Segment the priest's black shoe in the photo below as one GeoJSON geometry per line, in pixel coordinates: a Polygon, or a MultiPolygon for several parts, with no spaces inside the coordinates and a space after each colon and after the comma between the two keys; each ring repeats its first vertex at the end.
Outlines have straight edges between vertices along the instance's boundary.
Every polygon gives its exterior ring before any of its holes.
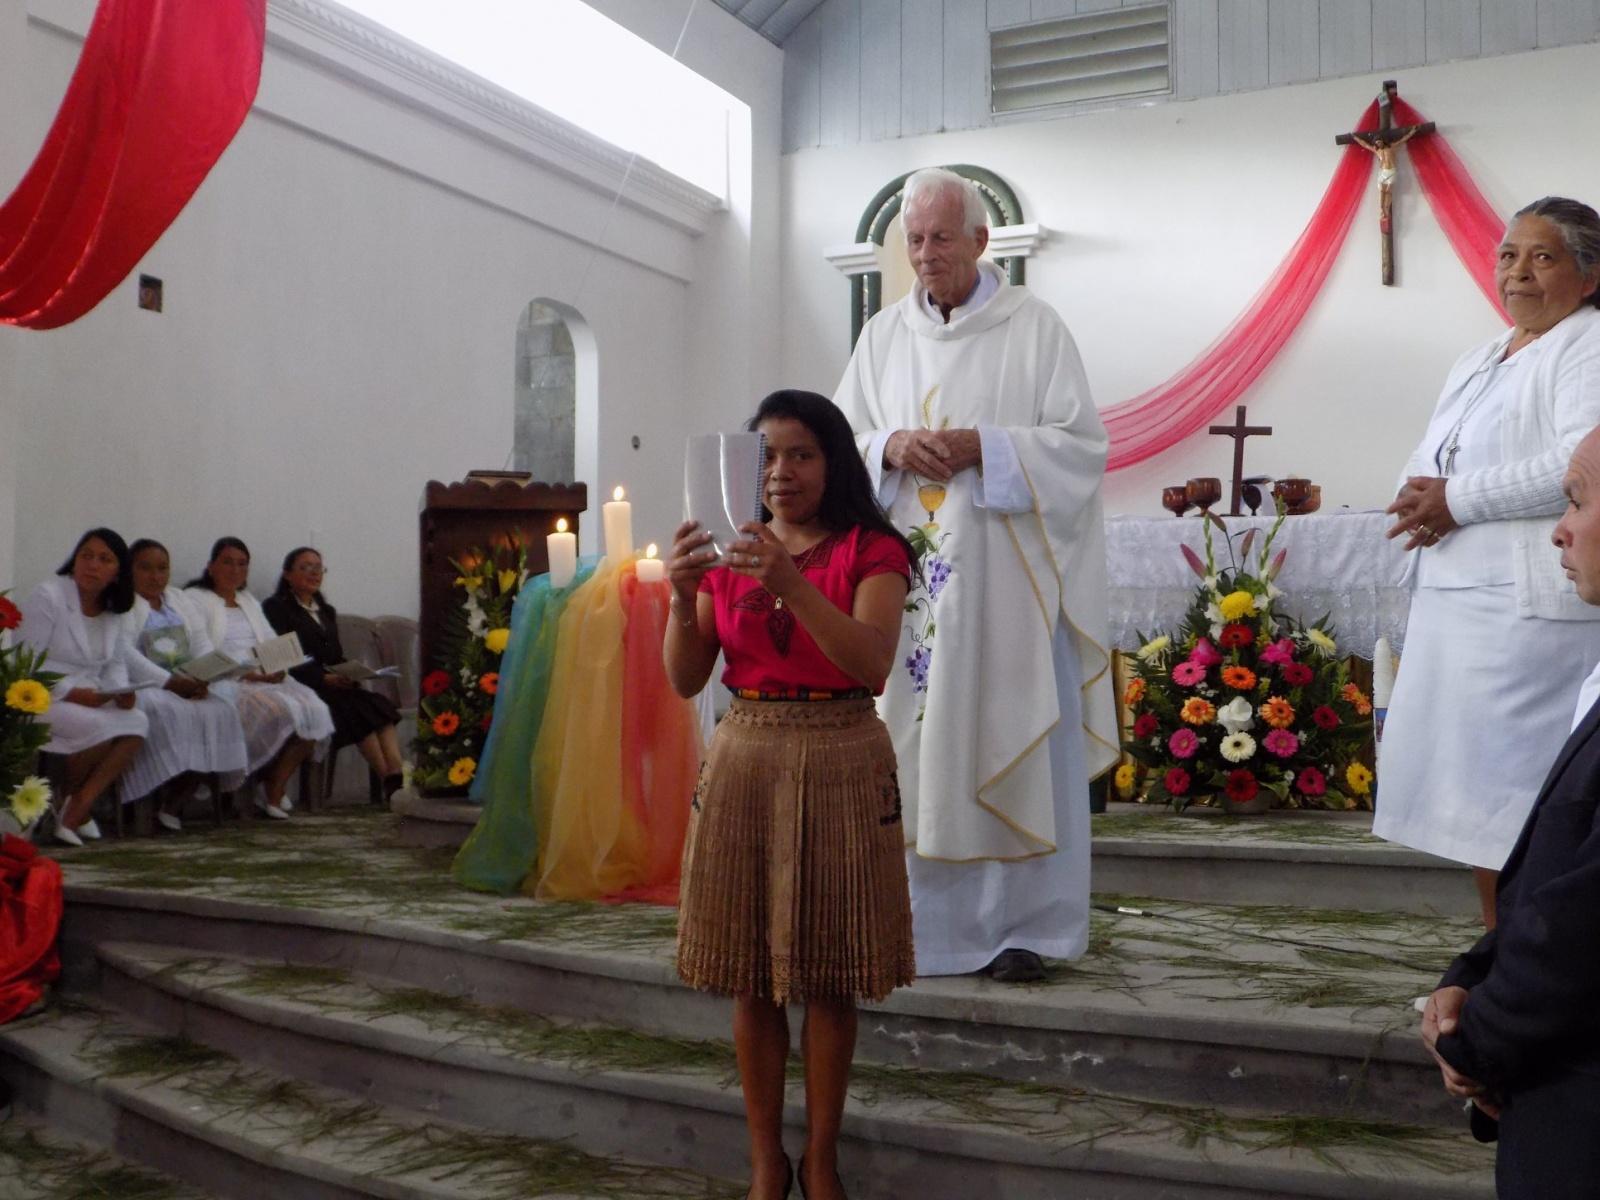
{"type": "Polygon", "coordinates": [[[986,972],[997,981],[1005,983],[1021,983],[1038,982],[1046,979],[1046,972],[1041,956],[1029,950],[1014,948],[1002,951],[986,968],[986,972]]]}

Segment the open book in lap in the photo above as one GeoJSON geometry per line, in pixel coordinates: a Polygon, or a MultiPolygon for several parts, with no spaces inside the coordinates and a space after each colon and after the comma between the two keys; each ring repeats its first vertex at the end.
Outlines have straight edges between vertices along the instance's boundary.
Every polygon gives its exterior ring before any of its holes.
{"type": "Polygon", "coordinates": [[[377,679],[393,679],[399,677],[399,669],[395,666],[387,666],[375,669],[356,661],[348,660],[327,668],[328,673],[338,675],[356,682],[364,682],[377,679]]]}
{"type": "Polygon", "coordinates": [[[249,673],[253,669],[250,664],[242,663],[219,651],[213,651],[189,660],[175,669],[181,674],[207,684],[249,673]]]}
{"type": "Polygon", "coordinates": [[[288,671],[310,661],[303,651],[297,634],[292,631],[258,643],[251,649],[262,674],[272,675],[288,671]]]}

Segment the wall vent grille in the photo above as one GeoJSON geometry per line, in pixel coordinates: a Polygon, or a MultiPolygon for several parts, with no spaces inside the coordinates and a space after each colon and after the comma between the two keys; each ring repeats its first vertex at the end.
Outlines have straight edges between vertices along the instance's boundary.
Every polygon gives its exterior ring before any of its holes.
{"type": "Polygon", "coordinates": [[[991,65],[991,112],[1000,114],[1065,104],[1115,100],[1170,92],[1170,4],[1165,2],[1127,7],[995,30],[990,33],[991,65]]]}

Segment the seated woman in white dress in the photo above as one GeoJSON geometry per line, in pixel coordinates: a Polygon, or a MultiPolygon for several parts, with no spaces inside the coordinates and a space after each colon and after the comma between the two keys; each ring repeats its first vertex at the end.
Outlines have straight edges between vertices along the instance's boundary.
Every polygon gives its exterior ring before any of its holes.
{"type": "MultiPolygon", "coordinates": [[[[288,782],[319,742],[332,736],[334,726],[328,707],[313,691],[281,672],[269,675],[251,671],[234,683],[214,685],[213,691],[234,702],[245,732],[250,773],[259,776],[265,795],[256,799],[257,806],[272,819],[287,819],[292,804],[286,794],[288,782]]],[[[253,646],[276,635],[255,597],[247,590],[250,552],[239,538],[223,537],[214,542],[207,566],[199,578],[191,582],[185,592],[202,615],[205,634],[216,649],[238,661],[249,662],[253,646]]]]}
{"type": "Polygon", "coordinates": [[[219,786],[228,791],[243,783],[248,760],[244,732],[235,706],[221,695],[211,695],[206,684],[180,673],[182,663],[212,651],[202,618],[189,599],[170,585],[170,557],[164,545],[151,539],[138,539],[130,547],[135,597],[137,644],[144,657],[168,674],[162,690],[140,691],[137,702],[151,721],[151,735],[123,778],[122,791],[125,801],[162,789],[156,814],[159,824],[175,833],[182,829],[180,814],[205,774],[217,773],[219,786]]]}
{"type": "Polygon", "coordinates": [[[99,527],[84,534],[55,577],[38,585],[21,604],[22,622],[15,635],[21,643],[46,655],[41,670],[59,675],[48,712],[39,718],[49,726],[51,737],[43,751],[66,756],[66,793],[56,808],[55,839],[76,847],[101,835],[91,813],[96,800],[121,777],[141,751],[148,731],[148,719],[127,687],[133,635],[131,565],[126,544],[114,531],[99,527]]]}

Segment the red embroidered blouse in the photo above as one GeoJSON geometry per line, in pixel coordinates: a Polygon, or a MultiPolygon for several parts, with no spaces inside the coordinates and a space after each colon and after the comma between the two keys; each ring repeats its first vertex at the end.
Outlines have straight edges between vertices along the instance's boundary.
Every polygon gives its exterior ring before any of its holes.
{"type": "MultiPolygon", "coordinates": [[[[831,662],[787,607],[778,606],[773,596],[755,581],[719,566],[703,577],[699,589],[713,596],[717,632],[727,665],[721,681],[731,689],[747,688],[763,691],[783,691],[801,688],[832,691],[855,689],[864,686],[831,662]]],[[[845,613],[852,612],[855,590],[862,580],[888,571],[910,578],[910,561],[904,546],[894,538],[858,527],[829,535],[794,559],[803,576],[845,613]]]]}

